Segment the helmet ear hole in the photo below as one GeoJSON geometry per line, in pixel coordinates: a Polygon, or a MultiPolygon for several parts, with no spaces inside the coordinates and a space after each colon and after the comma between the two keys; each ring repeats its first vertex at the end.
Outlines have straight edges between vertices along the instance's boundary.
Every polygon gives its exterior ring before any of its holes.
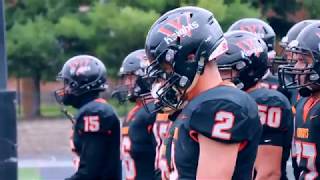
{"type": "Polygon", "coordinates": [[[72,82],[71,81],[70,86],[73,88],[77,87],[77,83],[76,82],[72,82]]]}

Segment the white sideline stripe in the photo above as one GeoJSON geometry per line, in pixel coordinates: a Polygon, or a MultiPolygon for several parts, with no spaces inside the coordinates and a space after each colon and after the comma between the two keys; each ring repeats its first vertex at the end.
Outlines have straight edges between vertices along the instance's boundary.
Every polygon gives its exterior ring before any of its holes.
{"type": "Polygon", "coordinates": [[[64,160],[65,161],[57,160],[59,161],[55,160],[33,160],[29,159],[31,160],[18,160],[18,167],[21,168],[42,168],[59,167],[73,167],[73,165],[72,161],[68,161],[64,160]]]}

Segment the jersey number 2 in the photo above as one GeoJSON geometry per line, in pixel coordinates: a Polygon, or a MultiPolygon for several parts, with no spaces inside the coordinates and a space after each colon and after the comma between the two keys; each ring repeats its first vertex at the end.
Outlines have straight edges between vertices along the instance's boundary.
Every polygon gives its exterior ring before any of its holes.
{"type": "Polygon", "coordinates": [[[230,130],[234,124],[235,117],[232,112],[220,111],[216,113],[215,118],[215,122],[213,126],[212,134],[212,138],[213,137],[226,140],[230,140],[231,138],[231,133],[227,131],[230,130]]]}

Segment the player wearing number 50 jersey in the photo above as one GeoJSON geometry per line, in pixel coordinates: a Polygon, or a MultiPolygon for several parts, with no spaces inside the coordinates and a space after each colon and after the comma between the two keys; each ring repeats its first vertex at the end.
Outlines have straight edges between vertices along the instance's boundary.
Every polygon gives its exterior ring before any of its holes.
{"type": "Polygon", "coordinates": [[[225,80],[230,80],[236,84],[241,89],[253,97],[258,105],[260,120],[263,125],[263,133],[259,143],[259,147],[255,165],[256,175],[256,179],[262,180],[267,179],[287,179],[286,174],[286,163],[289,157],[293,131],[293,122],[291,110],[291,106],[288,100],[284,95],[277,91],[261,87],[259,83],[268,68],[267,49],[265,44],[262,40],[251,33],[243,31],[235,31],[224,34],[229,46],[228,52],[217,59],[220,72],[225,80]]]}
{"type": "Polygon", "coordinates": [[[129,180],[150,180],[154,178],[155,174],[154,170],[155,150],[156,143],[153,134],[152,128],[156,117],[156,112],[148,113],[146,109],[153,111],[154,107],[154,104],[152,100],[147,101],[146,108],[143,107],[141,96],[148,93],[150,88],[147,82],[143,78],[148,61],[147,61],[144,49],[137,50],[129,54],[124,60],[119,73],[122,79],[122,84],[113,95],[122,100],[129,99],[129,101],[134,102],[135,106],[131,109],[123,123],[122,134],[122,149],[123,167],[125,171],[125,178],[129,180]]]}
{"type": "Polygon", "coordinates": [[[216,58],[227,51],[227,44],[220,26],[210,11],[196,7],[181,7],[168,12],[159,18],[150,29],[146,41],[146,52],[151,63],[147,70],[148,77],[153,80],[151,95],[159,101],[163,111],[172,110],[176,111],[182,110],[170,128],[170,135],[165,143],[166,145],[167,164],[171,170],[170,179],[217,179],[221,180],[228,179],[251,179],[254,161],[262,129],[258,114],[257,105],[251,97],[234,86],[224,85],[215,62],[216,58]]]}
{"type": "Polygon", "coordinates": [[[103,63],[98,59],[92,56],[84,55],[80,55],[69,59],[64,65],[61,71],[57,76],[58,80],[62,81],[64,86],[55,92],[56,100],[62,105],[72,106],[78,110],[78,111],[74,118],[69,117],[73,122],[72,149],[79,157],[79,162],[77,170],[74,175],[73,175],[65,180],[121,180],[120,144],[120,122],[112,108],[104,99],[98,98],[100,92],[105,90],[106,86],[106,69],[103,63]]]}
{"type": "Polygon", "coordinates": [[[295,151],[293,152],[297,162],[300,176],[299,179],[311,180],[316,180],[320,179],[320,132],[320,68],[320,22],[315,22],[302,30],[296,39],[290,42],[288,46],[288,51],[291,51],[295,60],[297,60],[296,65],[289,64],[280,66],[279,71],[281,85],[288,89],[297,89],[301,97],[296,104],[295,123],[294,146],[295,151]]]}

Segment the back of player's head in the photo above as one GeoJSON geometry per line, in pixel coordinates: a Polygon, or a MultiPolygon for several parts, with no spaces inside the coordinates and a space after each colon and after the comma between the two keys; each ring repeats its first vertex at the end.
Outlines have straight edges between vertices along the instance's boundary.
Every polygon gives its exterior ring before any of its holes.
{"type": "Polygon", "coordinates": [[[258,37],[254,34],[246,31],[233,31],[225,33],[225,37],[228,43],[228,51],[217,59],[218,68],[222,74],[227,74],[222,78],[229,79],[235,83],[240,89],[246,90],[256,84],[265,74],[268,68],[268,64],[267,49],[266,45],[262,39],[258,37]]]}
{"type": "Polygon", "coordinates": [[[233,23],[229,28],[227,32],[237,30],[242,30],[250,32],[255,34],[265,41],[266,44],[268,48],[268,52],[272,51],[275,49],[275,45],[276,35],[273,29],[269,24],[264,21],[260,19],[254,18],[243,18],[233,23]]]}

